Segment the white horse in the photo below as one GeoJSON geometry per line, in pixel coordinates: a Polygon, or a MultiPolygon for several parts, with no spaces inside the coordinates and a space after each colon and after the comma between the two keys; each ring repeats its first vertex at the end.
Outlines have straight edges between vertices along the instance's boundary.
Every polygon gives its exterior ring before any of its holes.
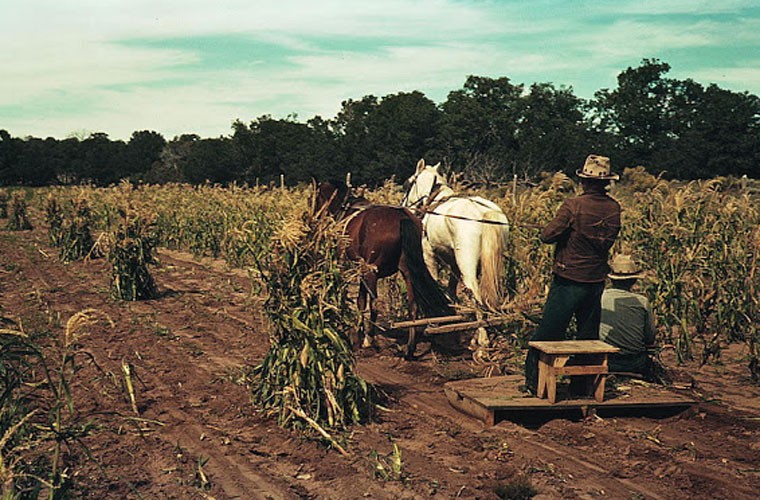
{"type": "MultiPolygon", "coordinates": [[[[438,278],[437,258],[451,269],[448,288],[451,296],[456,297],[456,289],[460,278],[478,303],[492,309],[497,309],[501,305],[502,291],[501,279],[504,266],[503,255],[509,229],[508,219],[499,206],[491,201],[478,196],[457,196],[439,172],[440,163],[433,166],[427,165],[422,159],[417,163],[416,171],[405,183],[405,194],[401,202],[402,206],[421,210],[424,230],[423,241],[423,252],[426,265],[433,277],[438,278]]],[[[481,346],[488,343],[482,332],[478,341],[481,346]]]]}

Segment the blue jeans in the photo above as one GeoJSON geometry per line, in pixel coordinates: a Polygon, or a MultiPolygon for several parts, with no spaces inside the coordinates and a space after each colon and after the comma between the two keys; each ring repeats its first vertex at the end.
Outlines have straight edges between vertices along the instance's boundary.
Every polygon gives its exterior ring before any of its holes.
{"type": "MultiPolygon", "coordinates": [[[[572,318],[576,317],[577,329],[576,338],[580,340],[598,340],[601,311],[601,296],[604,289],[604,282],[592,283],[583,283],[574,281],[554,275],[545,305],[542,318],[538,328],[531,337],[530,341],[557,341],[566,339],[566,332],[572,318]]],[[[535,391],[538,380],[538,351],[529,348],[525,363],[526,386],[535,391]]]]}

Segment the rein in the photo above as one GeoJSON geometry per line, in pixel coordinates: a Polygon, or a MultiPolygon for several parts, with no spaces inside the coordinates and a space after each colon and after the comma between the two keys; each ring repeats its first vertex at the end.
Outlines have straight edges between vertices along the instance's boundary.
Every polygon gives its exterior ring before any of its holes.
{"type": "Polygon", "coordinates": [[[435,199],[438,193],[432,191],[431,196],[433,198],[431,203],[423,205],[418,211],[425,215],[427,214],[440,216],[460,220],[476,222],[486,224],[505,226],[509,226],[508,222],[495,221],[491,220],[477,219],[458,215],[441,213],[434,210],[450,200],[459,199],[467,200],[471,202],[490,209],[488,205],[478,200],[471,197],[463,197],[455,195],[447,196],[440,199],[435,199]]]}
{"type": "MultiPolygon", "coordinates": [[[[456,219],[481,223],[486,224],[507,226],[514,227],[522,227],[528,229],[542,230],[543,226],[535,224],[528,224],[520,223],[515,221],[511,222],[492,221],[492,220],[475,219],[457,215],[440,213],[433,210],[429,211],[428,210],[418,209],[418,211],[422,213],[423,216],[427,214],[456,219]]],[[[475,199],[470,201],[476,201],[475,199]]]]}
{"type": "Polygon", "coordinates": [[[476,219],[457,215],[451,214],[445,214],[433,211],[419,210],[425,215],[435,215],[450,218],[461,220],[476,222],[487,224],[508,226],[511,225],[507,222],[496,221],[480,219],[476,219]]]}

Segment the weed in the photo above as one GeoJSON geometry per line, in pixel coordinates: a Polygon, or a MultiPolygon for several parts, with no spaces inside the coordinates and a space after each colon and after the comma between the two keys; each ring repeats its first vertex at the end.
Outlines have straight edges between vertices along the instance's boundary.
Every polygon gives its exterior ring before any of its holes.
{"type": "Polygon", "coordinates": [[[493,491],[500,500],[529,500],[538,494],[538,490],[533,485],[528,477],[524,475],[519,475],[507,483],[498,485],[493,491]]]}
{"type": "Polygon", "coordinates": [[[370,455],[370,460],[373,465],[373,473],[375,478],[385,481],[399,481],[403,482],[407,479],[403,471],[403,463],[401,450],[396,443],[393,443],[393,449],[388,455],[382,455],[373,449],[370,455]]]}

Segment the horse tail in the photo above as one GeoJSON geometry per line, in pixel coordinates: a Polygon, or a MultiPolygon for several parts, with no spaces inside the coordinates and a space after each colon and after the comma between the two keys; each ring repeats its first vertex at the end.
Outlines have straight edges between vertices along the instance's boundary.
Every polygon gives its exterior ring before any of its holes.
{"type": "Polygon", "coordinates": [[[494,309],[500,307],[503,293],[502,276],[504,269],[504,251],[506,244],[506,238],[509,230],[507,218],[501,211],[492,210],[484,214],[482,218],[486,221],[483,225],[480,263],[481,273],[479,286],[482,300],[487,307],[494,309]]]}
{"type": "Polygon", "coordinates": [[[412,285],[414,298],[419,310],[424,317],[431,317],[451,315],[453,311],[450,301],[437,282],[430,274],[424,262],[422,247],[422,236],[411,215],[400,220],[400,229],[402,253],[405,259],[409,274],[409,279],[412,285]]]}

